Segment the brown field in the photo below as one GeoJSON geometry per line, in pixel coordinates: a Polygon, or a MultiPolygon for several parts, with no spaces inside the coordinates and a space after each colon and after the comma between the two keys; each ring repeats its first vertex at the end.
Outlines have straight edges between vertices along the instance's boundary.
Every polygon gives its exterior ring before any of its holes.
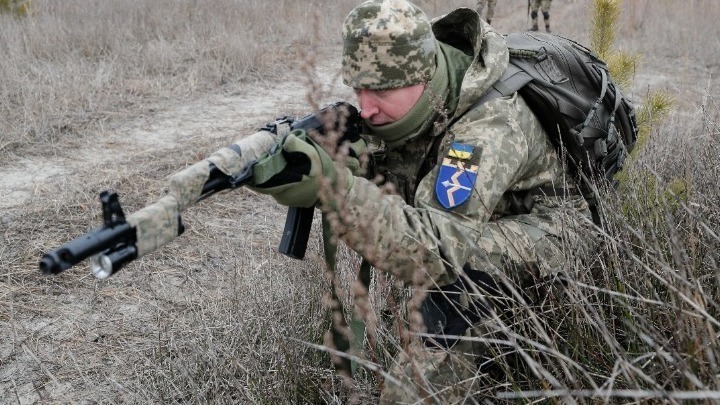
{"type": "MultiPolygon", "coordinates": [[[[367,372],[345,385],[333,370],[322,341],[330,323],[324,300],[329,291],[317,223],[305,261],[292,260],[276,253],[286,211],[268,198],[243,189],[214,196],[184,213],[186,233],[169,245],[134,262],[106,281],[93,278],[84,263],[58,276],[44,276],[36,269],[41,254],[103,223],[97,193],[108,188],[118,192],[127,214],[161,198],[171,175],[282,115],[302,115],[335,100],[354,100],[339,78],[340,24],[356,1],[224,0],[201,2],[191,0],[63,1],[35,0],[27,17],[0,14],[0,404],[67,403],[375,403],[380,384],[377,373],[367,372]]],[[[652,128],[650,140],[634,159],[629,189],[605,203],[614,214],[605,250],[598,255],[602,276],[574,268],[567,301],[558,300],[532,333],[521,336],[515,348],[541,357],[529,386],[486,386],[486,393],[585,403],[694,400],[708,403],[720,400],[720,254],[720,133],[718,101],[720,97],[720,1],[625,0],[614,47],[642,55],[627,93],[641,107],[649,93],[663,90],[675,100],[667,116],[652,128]],[[677,181],[685,186],[677,198],[664,189],[677,181]]],[[[587,44],[589,0],[554,0],[551,16],[554,32],[587,44]]],[[[493,23],[501,33],[527,29],[526,1],[500,0],[493,23]]],[[[384,371],[398,345],[397,326],[388,320],[377,325],[377,345],[366,357],[384,371]]],[[[340,246],[341,298],[350,303],[350,285],[360,259],[340,246]]],[[[371,290],[374,313],[402,312],[387,299],[388,281],[377,276],[371,290]]],[[[474,7],[474,0],[417,1],[432,18],[460,6],[474,7]]]]}

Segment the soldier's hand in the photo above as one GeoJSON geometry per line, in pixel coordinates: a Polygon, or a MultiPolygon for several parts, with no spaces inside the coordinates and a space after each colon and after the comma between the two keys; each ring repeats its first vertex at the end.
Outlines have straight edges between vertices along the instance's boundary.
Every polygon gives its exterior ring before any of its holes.
{"type": "MultiPolygon", "coordinates": [[[[348,167],[335,163],[324,149],[316,143],[302,130],[294,130],[285,137],[276,150],[258,161],[253,168],[253,184],[250,188],[258,192],[270,195],[279,203],[287,206],[298,207],[311,207],[318,203],[322,186],[321,179],[325,178],[332,187],[327,187],[324,192],[345,195],[353,183],[352,168],[360,167],[358,158],[347,158],[348,167]]],[[[363,144],[356,144],[355,147],[360,148],[363,144]]]]}
{"type": "Polygon", "coordinates": [[[340,150],[339,156],[344,162],[345,166],[350,169],[351,173],[356,176],[363,176],[364,172],[360,159],[367,150],[367,144],[365,140],[357,134],[354,134],[350,136],[344,136],[338,143],[340,147],[339,152],[340,150]],[[348,147],[347,153],[344,153],[343,148],[348,147]]]}

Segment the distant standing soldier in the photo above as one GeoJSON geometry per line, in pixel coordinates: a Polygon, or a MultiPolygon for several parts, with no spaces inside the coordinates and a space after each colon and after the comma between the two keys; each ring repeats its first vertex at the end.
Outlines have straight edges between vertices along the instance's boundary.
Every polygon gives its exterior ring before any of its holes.
{"type": "Polygon", "coordinates": [[[541,9],[542,10],[545,26],[546,31],[550,33],[550,11],[552,0],[528,0],[530,5],[530,11],[532,23],[531,31],[538,31],[538,10],[541,9]]]}
{"type": "Polygon", "coordinates": [[[495,5],[496,7],[497,0],[477,0],[477,13],[482,16],[482,12],[487,3],[487,11],[485,20],[489,24],[491,24],[491,21],[494,15],[495,5]]]}

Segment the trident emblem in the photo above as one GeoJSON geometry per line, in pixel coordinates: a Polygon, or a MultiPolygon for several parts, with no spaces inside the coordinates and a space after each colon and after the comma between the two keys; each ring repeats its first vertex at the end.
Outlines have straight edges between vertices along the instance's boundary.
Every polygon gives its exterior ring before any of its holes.
{"type": "Polygon", "coordinates": [[[478,172],[478,165],[466,164],[473,157],[473,146],[455,142],[444,159],[439,171],[435,189],[437,198],[441,205],[447,209],[450,209],[459,205],[466,201],[472,193],[478,172]]]}

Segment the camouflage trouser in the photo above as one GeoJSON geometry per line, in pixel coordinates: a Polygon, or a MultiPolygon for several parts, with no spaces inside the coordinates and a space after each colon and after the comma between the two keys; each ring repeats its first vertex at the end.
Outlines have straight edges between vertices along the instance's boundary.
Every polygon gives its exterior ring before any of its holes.
{"type": "Polygon", "coordinates": [[[482,17],[482,12],[487,3],[487,12],[485,18],[486,21],[490,22],[494,16],[494,12],[497,0],[477,0],[477,11],[482,17]]]}
{"type": "Polygon", "coordinates": [[[447,404],[464,403],[464,398],[472,398],[473,394],[482,389],[478,384],[479,379],[475,378],[478,371],[476,360],[485,348],[478,342],[466,340],[459,341],[451,350],[441,349],[431,349],[425,346],[423,342],[417,340],[412,342],[408,350],[402,352],[396,357],[394,366],[390,373],[397,382],[386,379],[385,386],[380,399],[380,404],[417,403],[423,403],[422,398],[433,397],[435,403],[447,404]]]}
{"type": "MultiPolygon", "coordinates": [[[[594,242],[592,227],[589,219],[570,216],[560,221],[551,208],[536,205],[532,214],[508,217],[488,223],[484,232],[476,238],[477,244],[483,252],[469,262],[470,267],[484,271],[507,291],[515,290],[528,301],[536,302],[542,298],[543,292],[540,281],[552,274],[560,273],[568,267],[565,249],[576,251],[591,251],[594,242]]],[[[499,347],[488,344],[495,339],[502,340],[507,329],[499,319],[496,314],[481,320],[465,331],[465,339],[461,338],[449,349],[430,347],[419,339],[411,344],[409,350],[401,352],[396,358],[390,374],[399,384],[387,378],[380,403],[414,403],[428,398],[437,403],[463,403],[468,397],[476,400],[492,393],[482,392],[488,388],[487,381],[493,380],[498,376],[492,374],[492,368],[485,368],[480,365],[494,364],[491,359],[510,349],[506,346],[499,347]]],[[[523,321],[514,318],[514,323],[523,321]]],[[[507,296],[512,301],[512,293],[507,296]]]]}
{"type": "Polygon", "coordinates": [[[536,11],[541,10],[544,12],[549,12],[551,7],[552,0],[531,0],[530,10],[533,11],[538,12],[536,11]]]}
{"type": "Polygon", "coordinates": [[[546,29],[549,29],[549,14],[552,0],[532,0],[530,7],[531,16],[532,22],[532,26],[536,29],[538,25],[538,12],[539,8],[542,12],[546,29]]]}

